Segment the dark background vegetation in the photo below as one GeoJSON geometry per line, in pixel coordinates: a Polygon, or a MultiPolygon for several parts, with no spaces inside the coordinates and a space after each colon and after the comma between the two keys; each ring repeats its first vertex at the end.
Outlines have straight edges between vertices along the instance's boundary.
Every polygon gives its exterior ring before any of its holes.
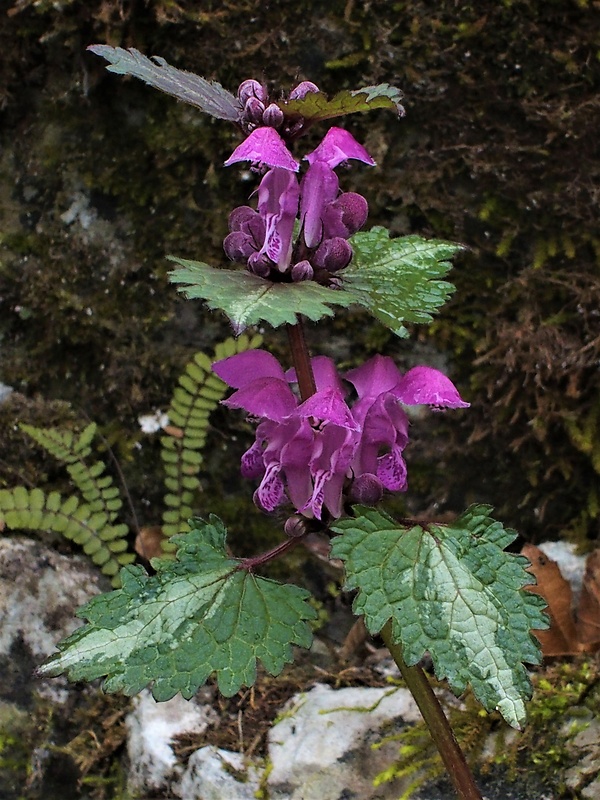
{"type": "MultiPolygon", "coordinates": [[[[251,187],[239,169],[221,167],[237,142],[235,130],[132,79],[112,75],[84,48],[92,42],[134,47],[234,89],[246,77],[264,79],[275,94],[309,78],[328,93],[388,81],[404,90],[407,115],[401,122],[385,111],[351,117],[343,122],[377,159],[376,170],[356,167],[341,177],[344,188],[363,192],[370,199],[370,223],[387,225],[395,236],[414,233],[460,241],[470,248],[451,274],[458,292],[432,326],[413,328],[410,342],[398,341],[364,315],[346,314],[309,335],[315,346],[349,365],[376,351],[388,353],[407,366],[420,359],[446,368],[472,406],[469,411],[430,416],[414,425],[414,442],[408,453],[413,503],[432,512],[457,511],[473,500],[495,504],[498,516],[532,541],[565,536],[583,545],[598,538],[600,453],[600,233],[598,228],[600,97],[600,3],[583,0],[505,0],[478,2],[339,2],[193,2],[189,0],[1,0],[0,15],[0,379],[18,391],[0,410],[0,485],[51,484],[60,477],[14,426],[19,418],[42,426],[94,418],[122,461],[143,523],[157,522],[161,488],[155,447],[138,432],[137,415],[167,406],[175,379],[192,354],[229,334],[226,320],[180,298],[167,280],[167,253],[219,264],[229,209],[246,201],[251,187]]],[[[237,451],[224,446],[231,431],[248,437],[244,423],[219,412],[215,418],[205,483],[211,503],[224,505],[235,521],[239,500],[252,492],[237,479],[237,451]]],[[[284,339],[267,340],[283,355],[284,339]]]]}

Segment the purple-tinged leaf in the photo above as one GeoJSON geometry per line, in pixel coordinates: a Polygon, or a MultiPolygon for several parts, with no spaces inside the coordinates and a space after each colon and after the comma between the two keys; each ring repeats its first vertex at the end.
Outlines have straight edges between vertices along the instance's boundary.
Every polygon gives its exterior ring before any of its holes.
{"type": "Polygon", "coordinates": [[[357,90],[343,90],[330,99],[322,92],[308,92],[300,99],[281,100],[278,104],[287,116],[300,115],[304,120],[312,122],[339,117],[350,113],[365,112],[380,108],[394,110],[400,118],[406,114],[401,103],[402,91],[385,83],[376,86],[364,87],[357,90]]]}
{"type": "Polygon", "coordinates": [[[234,122],[239,120],[243,109],[241,104],[235,96],[223,88],[218,82],[208,81],[200,76],[171,66],[162,57],[154,56],[150,59],[134,48],[127,49],[105,45],[91,45],[87,49],[111,62],[107,70],[116,73],[135,77],[158,89],[198,108],[214,117],[234,122]]]}

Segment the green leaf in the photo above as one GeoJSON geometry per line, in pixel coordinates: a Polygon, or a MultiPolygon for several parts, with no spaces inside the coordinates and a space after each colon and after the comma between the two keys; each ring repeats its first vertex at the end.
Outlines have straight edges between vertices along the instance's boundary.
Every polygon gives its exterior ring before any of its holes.
{"type": "Polygon", "coordinates": [[[540,649],[530,630],[549,627],[542,609],[546,603],[538,596],[521,588],[534,580],[526,570],[528,563],[523,557],[502,551],[517,535],[491,518],[488,506],[474,506],[450,525],[432,524],[401,525],[378,510],[360,507],[355,508],[356,518],[340,520],[332,529],[343,536],[333,539],[331,556],[345,561],[347,589],[360,589],[353,606],[355,614],[363,614],[369,632],[378,633],[391,618],[393,640],[402,646],[406,663],[414,666],[429,650],[438,679],[447,678],[454,691],[461,694],[470,683],[477,698],[489,710],[497,708],[510,725],[520,727],[525,719],[524,699],[530,697],[531,685],[523,663],[540,663],[540,649]]]}
{"type": "Polygon", "coordinates": [[[151,86],[184,101],[217,118],[236,122],[239,118],[243,109],[240,102],[217,82],[206,80],[200,76],[171,66],[162,57],[154,56],[150,59],[134,48],[125,49],[106,45],[91,45],[87,49],[111,62],[107,70],[118,74],[135,76],[151,86]]]}
{"type": "Polygon", "coordinates": [[[366,87],[356,90],[343,90],[330,99],[322,92],[309,92],[302,99],[286,101],[281,101],[277,104],[287,116],[297,115],[312,122],[333,118],[353,113],[370,111],[379,108],[390,109],[394,111],[401,117],[406,113],[401,103],[402,91],[385,83],[379,85],[366,87]]]}
{"type": "Polygon", "coordinates": [[[365,308],[398,336],[408,335],[402,322],[421,323],[430,322],[434,313],[444,304],[454,288],[451,283],[440,280],[452,267],[449,259],[462,249],[461,245],[438,240],[427,240],[415,235],[391,239],[386,228],[374,227],[371,231],[358,233],[350,239],[355,254],[350,265],[343,273],[343,293],[365,308]]]}
{"type": "Polygon", "coordinates": [[[210,309],[221,309],[229,318],[236,335],[249,326],[265,321],[275,328],[285,323],[297,324],[297,315],[301,314],[316,322],[324,316],[334,316],[330,305],[349,306],[355,300],[344,292],[327,288],[312,281],[293,283],[275,283],[258,277],[245,270],[218,269],[201,262],[190,261],[169,256],[171,260],[181,265],[182,269],[173,270],[170,274],[171,282],[186,285],[179,290],[189,299],[203,299],[210,309]]]}
{"type": "Polygon", "coordinates": [[[91,599],[78,613],[88,622],[58,646],[59,651],[38,669],[42,676],[55,676],[65,672],[71,680],[91,680],[105,676],[104,689],[109,692],[122,691],[132,695],[150,683],[156,700],[167,700],[179,692],[189,699],[212,673],[216,673],[219,690],[230,697],[244,685],[253,685],[258,659],[272,675],[277,675],[292,657],[292,645],[310,646],[312,635],[307,620],[315,618],[315,612],[307,602],[309,594],[306,590],[262,578],[240,568],[240,562],[227,557],[225,546],[226,530],[218,518],[212,516],[208,522],[196,519],[191,533],[173,539],[179,546],[177,560],[153,559],[156,575],[150,576],[138,565],[121,570],[122,589],[91,599]]]}
{"type": "Polygon", "coordinates": [[[244,271],[217,269],[204,263],[169,257],[183,268],[170,272],[170,281],[183,285],[180,290],[189,299],[203,299],[211,309],[221,309],[229,317],[236,334],[248,326],[265,321],[276,327],[286,323],[295,324],[301,314],[314,321],[333,314],[332,306],[347,307],[355,303],[362,306],[400,337],[408,335],[402,322],[421,323],[429,322],[454,289],[452,284],[441,279],[451,268],[450,258],[462,249],[461,245],[439,240],[426,240],[416,235],[391,239],[386,228],[374,227],[371,231],[356,234],[350,239],[355,253],[350,266],[342,273],[343,289],[334,291],[313,281],[293,283],[273,283],[244,271]]]}

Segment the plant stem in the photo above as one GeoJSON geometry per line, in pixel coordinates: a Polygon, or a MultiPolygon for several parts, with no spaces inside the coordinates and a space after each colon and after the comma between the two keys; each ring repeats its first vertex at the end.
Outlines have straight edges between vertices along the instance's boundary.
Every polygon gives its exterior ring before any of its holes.
{"type": "Polygon", "coordinates": [[[419,708],[433,740],[439,751],[450,778],[461,800],[483,800],[451,728],[424,672],[418,665],[408,666],[404,660],[401,646],[393,641],[391,621],[388,621],[382,630],[380,635],[388,648],[419,708]]]}
{"type": "Polygon", "coordinates": [[[251,572],[257,567],[280,556],[297,545],[302,537],[296,537],[287,539],[270,550],[256,556],[246,558],[241,560],[238,569],[251,572]]]}
{"type": "Polygon", "coordinates": [[[298,381],[301,398],[303,402],[316,392],[316,387],[310,359],[310,355],[306,344],[302,322],[300,319],[296,325],[287,325],[287,329],[292,356],[293,361],[298,381]]]}

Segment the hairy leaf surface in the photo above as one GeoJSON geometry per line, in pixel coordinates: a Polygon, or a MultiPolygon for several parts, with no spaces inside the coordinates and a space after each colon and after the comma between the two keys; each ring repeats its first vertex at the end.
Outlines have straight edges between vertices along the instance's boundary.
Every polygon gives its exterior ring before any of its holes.
{"type": "Polygon", "coordinates": [[[41,676],[54,676],[66,672],[70,680],[91,680],[105,676],[104,690],[134,694],[149,684],[156,700],[167,700],[179,692],[189,699],[212,673],[216,673],[220,692],[228,697],[255,681],[257,660],[273,675],[277,675],[292,657],[292,645],[309,646],[313,635],[306,621],[315,617],[315,612],[306,602],[309,594],[306,590],[258,577],[239,567],[241,562],[227,557],[225,549],[226,530],[219,518],[212,516],[208,522],[196,519],[191,533],[173,538],[179,546],[177,560],[155,559],[156,575],[150,576],[139,566],[127,567],[121,571],[122,589],[93,598],[78,613],[88,622],[58,646],[59,651],[39,668],[41,676]]]}
{"type": "Polygon", "coordinates": [[[511,726],[520,727],[526,718],[524,700],[531,695],[530,682],[523,663],[540,663],[540,647],[529,631],[548,627],[543,599],[521,588],[534,580],[526,570],[528,560],[503,550],[517,535],[491,518],[488,506],[473,506],[452,524],[403,525],[373,508],[356,507],[356,517],[337,522],[332,530],[343,535],[333,539],[331,555],[344,561],[348,589],[359,589],[353,608],[356,614],[363,614],[369,632],[378,633],[391,618],[393,638],[402,646],[407,664],[414,665],[429,651],[438,679],[447,678],[454,691],[461,694],[470,683],[476,696],[488,710],[497,708],[511,726]]]}
{"type": "Polygon", "coordinates": [[[391,239],[386,228],[374,227],[371,231],[357,233],[350,240],[355,254],[350,265],[341,275],[343,279],[343,291],[399,336],[408,335],[402,322],[429,323],[433,315],[445,302],[455,287],[442,279],[452,267],[449,259],[462,249],[460,245],[439,240],[427,240],[415,235],[391,239]]]}
{"type": "Polygon", "coordinates": [[[249,326],[264,321],[276,328],[285,323],[296,324],[300,313],[315,322],[325,316],[333,316],[332,305],[348,306],[357,300],[349,293],[328,288],[311,281],[304,281],[296,283],[274,283],[258,277],[245,270],[239,271],[214,268],[204,263],[171,257],[170,259],[183,267],[170,273],[171,282],[184,285],[179,290],[189,299],[203,299],[210,309],[221,309],[229,318],[236,335],[249,326]]]}
{"type": "Polygon", "coordinates": [[[242,107],[237,98],[216,82],[207,80],[193,73],[175,68],[167,63],[162,57],[154,56],[150,59],[134,48],[127,49],[105,45],[91,45],[87,49],[110,62],[107,70],[118,74],[129,75],[140,79],[151,86],[194,106],[214,117],[235,122],[241,117],[242,107]]]}
{"type": "Polygon", "coordinates": [[[297,115],[314,122],[359,112],[366,112],[379,108],[394,110],[401,118],[406,113],[400,102],[403,93],[398,89],[385,83],[356,90],[342,90],[330,99],[322,92],[309,92],[302,99],[278,102],[279,107],[287,115],[297,115]]]}

